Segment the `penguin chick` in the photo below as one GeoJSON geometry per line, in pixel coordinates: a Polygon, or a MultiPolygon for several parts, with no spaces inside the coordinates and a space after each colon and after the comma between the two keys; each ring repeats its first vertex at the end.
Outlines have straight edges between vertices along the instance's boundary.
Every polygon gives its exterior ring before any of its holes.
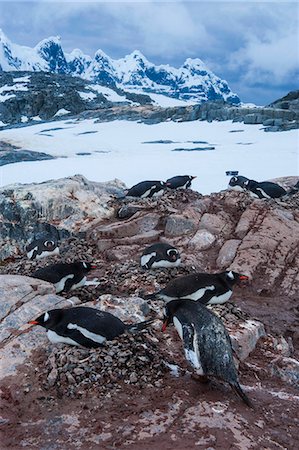
{"type": "Polygon", "coordinates": [[[110,313],[93,308],[80,306],[66,309],[56,309],[50,310],[41,315],[36,319],[29,322],[32,325],[39,325],[46,328],[48,339],[53,343],[64,343],[72,345],[81,346],[92,348],[101,346],[107,340],[111,340],[127,331],[130,332],[140,331],[148,326],[154,319],[134,324],[126,324],[118,318],[110,313]]]}
{"type": "Polygon", "coordinates": [[[141,265],[144,269],[176,267],[180,265],[181,261],[180,255],[177,249],[171,245],[166,243],[155,243],[144,250],[141,257],[140,261],[141,265]]]}
{"type": "Polygon", "coordinates": [[[57,294],[63,291],[67,292],[78,288],[83,286],[86,282],[86,274],[91,270],[96,268],[96,266],[90,263],[86,262],[77,262],[70,263],[60,263],[47,266],[38,270],[31,274],[31,277],[40,279],[54,284],[57,294]]]}
{"type": "Polygon", "coordinates": [[[240,386],[237,371],[234,363],[231,340],[227,332],[221,319],[199,302],[195,302],[191,300],[175,300],[168,303],[165,307],[165,313],[162,331],[164,331],[169,324],[173,323],[183,343],[185,356],[190,365],[195,369],[197,374],[201,376],[210,376],[218,378],[229,383],[233,389],[248,406],[252,406],[251,402],[240,386]]]}
{"type": "Polygon", "coordinates": [[[191,187],[191,181],[197,177],[195,176],[183,175],[185,176],[176,176],[166,180],[166,186],[172,189],[186,189],[191,187]]]}
{"type": "Polygon", "coordinates": [[[157,298],[168,302],[177,299],[190,299],[205,304],[222,304],[229,300],[232,294],[233,285],[239,282],[243,282],[249,279],[246,275],[243,275],[233,271],[227,271],[213,274],[203,273],[197,273],[176,278],[172,280],[161,290],[155,293],[145,296],[145,299],[152,299],[157,298]]]}

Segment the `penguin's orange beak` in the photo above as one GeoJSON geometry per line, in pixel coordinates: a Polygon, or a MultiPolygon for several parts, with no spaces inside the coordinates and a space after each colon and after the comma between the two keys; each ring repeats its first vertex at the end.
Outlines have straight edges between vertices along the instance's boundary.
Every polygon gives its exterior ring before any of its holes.
{"type": "Polygon", "coordinates": [[[39,325],[39,322],[35,320],[31,320],[33,321],[29,321],[28,324],[35,325],[39,325]]]}
{"type": "Polygon", "coordinates": [[[90,264],[92,265],[90,266],[92,270],[96,269],[98,267],[94,264],[90,264]]]}
{"type": "Polygon", "coordinates": [[[242,281],[248,281],[249,279],[249,277],[245,275],[240,275],[239,279],[242,281]]]}
{"type": "Polygon", "coordinates": [[[161,330],[161,332],[165,332],[166,329],[168,325],[169,320],[170,319],[166,318],[163,323],[161,330]]]}

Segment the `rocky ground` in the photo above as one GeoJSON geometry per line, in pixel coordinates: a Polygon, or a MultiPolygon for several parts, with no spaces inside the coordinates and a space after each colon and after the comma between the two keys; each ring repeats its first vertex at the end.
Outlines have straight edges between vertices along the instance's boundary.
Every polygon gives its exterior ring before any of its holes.
{"type": "MultiPolygon", "coordinates": [[[[83,222],[81,229],[72,226],[73,234],[61,239],[61,255],[39,262],[29,261],[16,251],[11,258],[3,260],[0,266],[1,321],[0,326],[1,356],[1,412],[2,448],[17,449],[24,447],[42,449],[118,448],[147,449],[157,448],[174,449],[296,449],[298,445],[299,315],[297,295],[299,284],[299,198],[297,194],[283,201],[252,200],[246,193],[224,192],[204,197],[192,191],[166,193],[160,200],[109,200],[101,218],[83,222]],[[231,335],[239,367],[240,381],[254,405],[254,409],[247,408],[228,386],[215,379],[204,385],[192,377],[192,372],[184,358],[180,341],[172,327],[161,334],[162,303],[143,300],[143,295],[163,286],[174,277],[198,271],[216,272],[229,268],[248,274],[251,280],[245,288],[235,287],[231,303],[213,308],[222,318],[231,335]],[[124,335],[99,349],[91,350],[52,345],[47,341],[44,330],[37,327],[29,331],[26,322],[48,309],[82,303],[104,309],[129,322],[157,318],[149,329],[137,335],[124,335]],[[52,285],[26,277],[40,266],[59,260],[71,261],[78,258],[95,262],[97,266],[88,279],[98,278],[99,286],[87,286],[70,294],[55,295],[52,285]],[[139,267],[139,257],[144,246],[159,239],[174,243],[181,252],[183,264],[180,268],[145,271],[139,267]]],[[[283,180],[290,185],[295,184],[295,179],[283,180]]],[[[78,211],[71,200],[76,220],[78,211]]],[[[54,224],[59,229],[58,216],[54,224]]]]}

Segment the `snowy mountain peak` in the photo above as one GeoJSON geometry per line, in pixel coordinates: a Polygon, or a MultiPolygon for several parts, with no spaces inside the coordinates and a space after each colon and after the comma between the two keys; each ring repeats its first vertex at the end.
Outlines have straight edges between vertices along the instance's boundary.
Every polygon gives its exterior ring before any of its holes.
{"type": "Polygon", "coordinates": [[[108,61],[112,60],[111,59],[105,52],[100,49],[96,51],[94,59],[98,61],[103,60],[108,61]]]}
{"type": "Polygon", "coordinates": [[[203,70],[205,71],[209,70],[204,62],[199,58],[187,58],[182,67],[187,68],[193,68],[199,70],[203,70]]]}
{"type": "Polygon", "coordinates": [[[129,59],[141,60],[147,62],[148,62],[148,61],[144,55],[138,50],[135,50],[124,58],[129,59]]]}
{"type": "Polygon", "coordinates": [[[61,46],[61,40],[59,36],[53,36],[43,40],[33,48],[23,46],[11,43],[2,30],[0,30],[0,71],[22,70],[27,71],[40,71],[74,75],[111,87],[115,86],[133,92],[151,94],[158,94],[188,103],[200,103],[205,101],[221,99],[230,103],[239,104],[240,100],[238,96],[232,92],[226,81],[220,78],[211,71],[200,58],[188,58],[181,67],[177,68],[166,65],[156,65],[149,61],[139,50],[135,50],[123,58],[116,60],[109,57],[106,53],[99,49],[92,58],[77,48],[68,54],[64,52],[61,46]]]}
{"type": "Polygon", "coordinates": [[[1,28],[0,29],[0,42],[7,42],[9,41],[7,37],[1,28]]]}

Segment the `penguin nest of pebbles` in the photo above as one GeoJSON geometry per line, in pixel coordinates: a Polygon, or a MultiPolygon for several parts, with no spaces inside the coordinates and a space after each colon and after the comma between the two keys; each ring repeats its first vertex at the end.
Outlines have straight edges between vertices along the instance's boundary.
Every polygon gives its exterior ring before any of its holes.
{"type": "Polygon", "coordinates": [[[134,335],[125,334],[99,348],[94,349],[60,346],[51,347],[45,352],[40,354],[40,371],[38,377],[42,387],[47,391],[55,389],[58,397],[83,398],[91,395],[94,397],[111,396],[121,390],[123,385],[133,385],[140,389],[153,386],[158,387],[163,384],[164,374],[170,370],[167,366],[169,356],[161,347],[157,338],[148,330],[134,335]]]}

